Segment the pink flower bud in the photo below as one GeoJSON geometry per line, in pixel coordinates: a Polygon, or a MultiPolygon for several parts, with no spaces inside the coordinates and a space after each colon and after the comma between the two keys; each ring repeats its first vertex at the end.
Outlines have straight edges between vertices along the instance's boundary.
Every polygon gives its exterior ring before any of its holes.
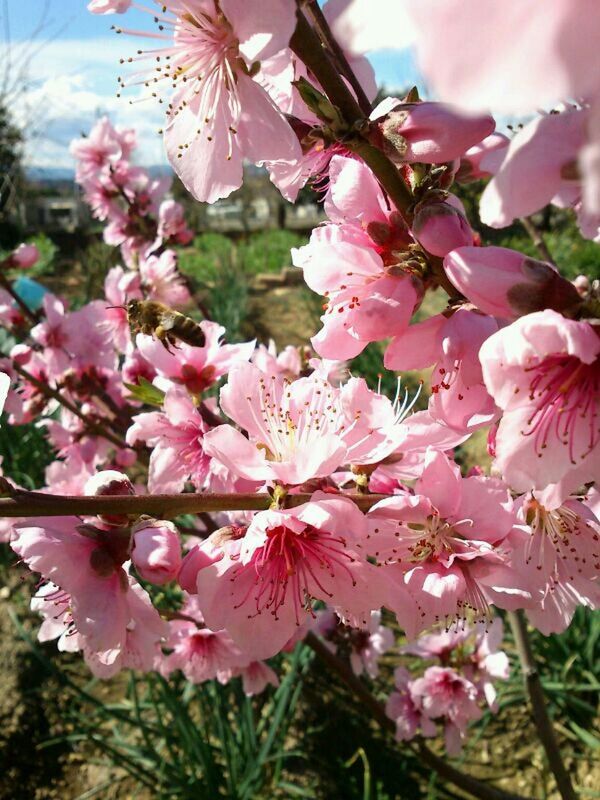
{"type": "MultiPolygon", "coordinates": [[[[124,474],[115,470],[103,470],[90,477],[84,487],[84,494],[87,496],[98,496],[117,495],[122,496],[135,494],[134,488],[128,477],[124,474]]],[[[127,524],[129,520],[127,515],[123,514],[105,514],[98,517],[108,525],[117,526],[122,526],[127,524]]]]}
{"type": "Polygon", "coordinates": [[[491,246],[487,247],[462,247],[451,252],[444,258],[444,268],[450,280],[462,293],[484,313],[503,318],[514,319],[520,316],[548,308],[564,312],[571,311],[581,305],[581,299],[575,287],[561,276],[551,264],[533,259],[519,252],[504,248],[491,246]]]}
{"type": "Polygon", "coordinates": [[[392,156],[401,162],[442,163],[449,162],[460,157],[471,147],[480,142],[492,133],[495,127],[495,120],[489,115],[467,115],[460,113],[450,106],[435,102],[400,104],[380,122],[378,126],[392,156]]]}
{"type": "Polygon", "coordinates": [[[586,296],[590,290],[590,282],[587,276],[579,275],[572,282],[574,286],[578,292],[582,297],[586,296]]]}
{"type": "Polygon", "coordinates": [[[23,244],[18,246],[9,259],[12,265],[25,269],[29,268],[35,265],[40,258],[40,254],[38,248],[34,245],[23,244]]]}
{"type": "Polygon", "coordinates": [[[157,585],[162,585],[176,578],[182,564],[179,534],[174,524],[168,521],[160,520],[142,520],[133,527],[132,532],[133,536],[131,558],[140,576],[145,580],[157,585]]]}
{"type": "Polygon", "coordinates": [[[91,0],[88,5],[88,11],[95,14],[108,14],[117,13],[122,14],[129,10],[132,0],[91,0]]]}
{"type": "Polygon", "coordinates": [[[467,182],[477,180],[495,175],[499,169],[508,149],[510,141],[504,134],[495,132],[479,143],[468,149],[463,155],[456,178],[460,182],[467,182]]]}
{"type": "Polygon", "coordinates": [[[472,245],[474,240],[474,235],[466,219],[461,212],[448,203],[442,202],[426,204],[418,210],[413,222],[412,232],[422,246],[432,255],[443,257],[456,248],[472,245]]]}

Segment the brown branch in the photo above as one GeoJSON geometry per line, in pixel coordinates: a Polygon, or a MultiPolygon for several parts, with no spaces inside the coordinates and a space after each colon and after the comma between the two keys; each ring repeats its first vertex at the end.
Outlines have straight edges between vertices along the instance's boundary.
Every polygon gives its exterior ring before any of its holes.
{"type": "MultiPolygon", "coordinates": [[[[17,517],[81,515],[93,515],[111,513],[130,515],[148,514],[156,517],[172,518],[182,514],[195,514],[237,510],[259,511],[268,509],[274,500],[269,493],[245,493],[237,494],[195,493],[122,496],[100,496],[96,497],[61,495],[16,490],[8,497],[0,498],[0,517],[17,517]]],[[[384,498],[384,495],[360,495],[348,493],[343,495],[353,501],[364,512],[384,498]]],[[[286,507],[293,507],[310,501],[312,495],[307,493],[287,495],[281,504],[286,507]]]]}
{"type": "MultiPolygon", "coordinates": [[[[315,76],[332,104],[337,107],[345,122],[348,133],[340,139],[346,147],[359,156],[367,164],[410,229],[412,223],[414,200],[412,192],[395,165],[385,154],[359,134],[368,122],[360,106],[322,45],[320,39],[307,20],[303,13],[299,10],[297,26],[290,42],[291,49],[299,57],[315,76]]],[[[441,259],[433,257],[426,253],[431,270],[438,284],[452,297],[458,297],[459,293],[446,276],[441,259]]]]}
{"type": "Polygon", "coordinates": [[[530,701],[533,718],[539,738],[547,757],[549,766],[554,776],[559,793],[563,800],[576,800],[577,796],[575,792],[569,775],[563,762],[560,750],[547,709],[543,690],[532,649],[523,612],[509,612],[509,617],[518,653],[526,691],[530,701]]]}
{"type": "MultiPolygon", "coordinates": [[[[384,707],[369,690],[363,681],[355,675],[350,666],[327,648],[325,644],[314,633],[309,633],[304,641],[314,651],[321,661],[339,677],[357,697],[380,726],[387,732],[395,733],[395,722],[386,715],[384,707]]],[[[458,770],[431,751],[420,738],[415,741],[418,757],[442,778],[469,793],[480,800],[527,800],[521,796],[510,793],[484,783],[458,770]]]]}
{"type": "Polygon", "coordinates": [[[529,235],[541,256],[546,261],[552,264],[554,263],[552,255],[542,235],[530,217],[521,217],[520,221],[523,227],[529,235]]]}
{"type": "Polygon", "coordinates": [[[55,400],[81,420],[89,431],[108,440],[113,444],[121,449],[129,448],[127,443],[108,430],[100,423],[90,419],[75,405],[68,400],[65,396],[45,382],[38,380],[13,359],[12,368],[28,382],[37,388],[45,397],[55,400]]]}
{"type": "Polygon", "coordinates": [[[39,313],[32,310],[13,288],[12,286],[4,274],[3,270],[10,259],[0,263],[0,286],[6,290],[17,304],[23,313],[25,317],[29,319],[32,324],[35,325],[40,321],[40,317],[39,313]]]}
{"type": "Polygon", "coordinates": [[[362,85],[351,67],[343,50],[332,33],[326,18],[316,0],[305,0],[304,5],[308,13],[312,17],[315,28],[323,44],[327,46],[340,71],[352,86],[358,102],[364,114],[368,116],[371,110],[371,104],[363,89],[362,85]]]}

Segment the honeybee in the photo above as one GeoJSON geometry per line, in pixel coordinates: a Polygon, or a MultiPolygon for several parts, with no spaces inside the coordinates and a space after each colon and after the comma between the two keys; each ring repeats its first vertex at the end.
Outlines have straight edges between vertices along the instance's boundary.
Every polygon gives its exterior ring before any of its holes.
{"type": "Polygon", "coordinates": [[[129,323],[134,332],[154,336],[160,341],[168,352],[175,346],[178,340],[192,346],[201,347],[205,345],[205,335],[200,325],[190,318],[157,301],[132,299],[127,303],[126,308],[129,323]]]}

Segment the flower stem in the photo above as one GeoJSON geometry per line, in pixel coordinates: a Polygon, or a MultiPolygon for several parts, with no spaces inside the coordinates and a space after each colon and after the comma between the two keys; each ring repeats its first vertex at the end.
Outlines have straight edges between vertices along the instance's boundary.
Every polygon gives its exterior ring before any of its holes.
{"type": "Polygon", "coordinates": [[[509,617],[518,653],[526,691],[531,705],[533,719],[537,730],[538,736],[547,756],[549,766],[554,776],[562,800],[576,800],[577,796],[575,792],[569,775],[564,765],[551,720],[548,714],[544,694],[530,640],[525,619],[522,611],[509,612],[509,617]]]}
{"type": "MultiPolygon", "coordinates": [[[[313,633],[309,633],[304,641],[316,653],[317,657],[343,681],[362,703],[379,725],[385,730],[391,733],[395,733],[395,723],[386,715],[384,707],[374,696],[360,678],[355,675],[349,665],[329,650],[323,642],[313,633]]],[[[527,800],[521,796],[510,793],[484,783],[458,770],[431,751],[425,744],[421,738],[414,741],[418,757],[442,778],[470,794],[479,800],[527,800]]]]}

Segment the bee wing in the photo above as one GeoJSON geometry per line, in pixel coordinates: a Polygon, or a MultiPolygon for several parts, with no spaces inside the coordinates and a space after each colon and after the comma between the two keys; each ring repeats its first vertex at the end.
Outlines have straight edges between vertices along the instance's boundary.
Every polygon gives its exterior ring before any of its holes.
{"type": "Polygon", "coordinates": [[[178,317],[183,316],[177,312],[169,310],[161,313],[160,316],[160,326],[166,331],[173,330],[176,326],[178,317]]]}

